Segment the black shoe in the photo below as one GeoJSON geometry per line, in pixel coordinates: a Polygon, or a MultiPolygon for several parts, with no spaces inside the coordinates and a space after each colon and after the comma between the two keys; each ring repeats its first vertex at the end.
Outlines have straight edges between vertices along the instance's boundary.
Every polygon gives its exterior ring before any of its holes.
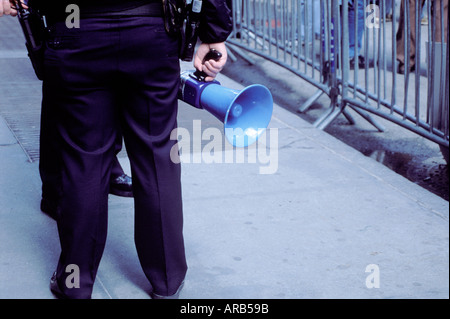
{"type": "Polygon", "coordinates": [[[57,204],[45,198],[42,198],[41,200],[40,207],[41,211],[46,214],[50,217],[55,220],[57,219],[57,204]]]}
{"type": "MultiPolygon", "coordinates": [[[[357,60],[358,62],[358,67],[359,69],[363,69],[366,68],[366,61],[364,57],[362,56],[358,56],[357,60]]],[[[355,69],[355,65],[356,59],[354,58],[350,60],[350,70],[354,70],[355,69]]],[[[369,61],[367,65],[368,68],[373,68],[374,66],[374,61],[370,60],[369,61]]]]}
{"type": "Polygon", "coordinates": [[[359,68],[365,68],[367,63],[367,67],[369,68],[373,68],[375,64],[373,60],[369,60],[369,62],[367,62],[363,56],[358,56],[358,64],[359,68]]]}
{"type": "Polygon", "coordinates": [[[110,183],[110,188],[109,193],[115,195],[125,197],[133,197],[132,186],[132,178],[125,174],[122,175],[114,178],[113,178],[110,183]]]}
{"type": "Polygon", "coordinates": [[[178,289],[175,294],[169,296],[165,296],[159,295],[153,292],[150,294],[152,299],[179,299],[179,297],[180,293],[184,286],[184,280],[180,285],[178,289]]]}
{"type": "Polygon", "coordinates": [[[350,70],[354,70],[355,68],[355,59],[353,58],[349,60],[351,61],[349,63],[350,67],[350,70]]]}
{"type": "MultiPolygon", "coordinates": [[[[400,74],[405,74],[405,67],[404,63],[400,62],[399,63],[397,71],[400,74]]],[[[415,70],[415,65],[411,65],[413,66],[410,66],[409,71],[410,72],[414,72],[415,70]]]]}
{"type": "Polygon", "coordinates": [[[50,280],[50,289],[54,296],[59,299],[68,299],[62,292],[59,287],[56,276],[56,271],[55,271],[52,276],[50,280]]]}

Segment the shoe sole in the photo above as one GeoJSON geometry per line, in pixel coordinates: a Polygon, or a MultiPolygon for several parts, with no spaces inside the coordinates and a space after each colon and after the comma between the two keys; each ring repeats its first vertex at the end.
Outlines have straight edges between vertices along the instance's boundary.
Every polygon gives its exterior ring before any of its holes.
{"type": "Polygon", "coordinates": [[[110,192],[110,194],[122,197],[133,197],[133,192],[131,191],[117,190],[119,189],[110,188],[109,194],[110,192]]]}

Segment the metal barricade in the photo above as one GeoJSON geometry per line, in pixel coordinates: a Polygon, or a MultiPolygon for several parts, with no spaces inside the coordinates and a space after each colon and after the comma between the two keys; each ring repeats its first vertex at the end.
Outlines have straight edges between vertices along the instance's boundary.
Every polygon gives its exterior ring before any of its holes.
{"type": "Polygon", "coordinates": [[[400,5],[400,1],[393,1],[392,21],[386,21],[388,0],[371,1],[367,0],[233,0],[234,31],[227,42],[230,49],[245,57],[242,49],[263,57],[289,70],[318,89],[305,103],[299,107],[299,112],[305,112],[323,93],[330,97],[330,106],[314,124],[318,128],[324,128],[342,113],[351,122],[355,121],[347,111],[350,107],[380,131],[385,129],[371,115],[376,115],[437,143],[448,153],[449,143],[449,100],[448,91],[449,77],[448,30],[448,0],[428,0],[424,8],[429,18],[429,26],[421,26],[420,14],[424,0],[403,0],[398,14],[394,4],[400,5]],[[399,73],[399,68],[405,72],[399,73]]]}

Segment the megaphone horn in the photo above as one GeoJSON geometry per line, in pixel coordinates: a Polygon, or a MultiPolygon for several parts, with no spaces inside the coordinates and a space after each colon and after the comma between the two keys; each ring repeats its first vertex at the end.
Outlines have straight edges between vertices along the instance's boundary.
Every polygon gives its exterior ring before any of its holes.
{"type": "Polygon", "coordinates": [[[224,124],[225,135],[228,141],[234,146],[241,147],[245,147],[253,144],[269,125],[272,116],[273,108],[273,99],[271,93],[265,86],[257,84],[249,86],[240,91],[222,87],[218,81],[207,82],[199,81],[192,71],[186,71],[181,74],[181,83],[179,93],[179,99],[197,108],[206,110],[212,114],[224,124]]]}

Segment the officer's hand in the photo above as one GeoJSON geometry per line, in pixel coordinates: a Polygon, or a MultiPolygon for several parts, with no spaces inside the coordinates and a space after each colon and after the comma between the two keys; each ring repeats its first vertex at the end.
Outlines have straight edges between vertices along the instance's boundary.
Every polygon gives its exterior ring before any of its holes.
{"type": "Polygon", "coordinates": [[[194,66],[197,70],[205,72],[208,76],[205,79],[205,81],[213,81],[217,74],[221,72],[227,61],[227,52],[226,47],[224,42],[221,43],[209,44],[202,43],[199,47],[196,53],[194,60],[194,66]],[[223,55],[219,61],[210,60],[205,62],[205,64],[202,63],[205,56],[211,49],[215,49],[223,55]]]}
{"type": "Polygon", "coordinates": [[[4,15],[8,15],[15,16],[17,15],[16,4],[15,6],[16,1],[12,0],[0,0],[0,17],[4,15]]]}

